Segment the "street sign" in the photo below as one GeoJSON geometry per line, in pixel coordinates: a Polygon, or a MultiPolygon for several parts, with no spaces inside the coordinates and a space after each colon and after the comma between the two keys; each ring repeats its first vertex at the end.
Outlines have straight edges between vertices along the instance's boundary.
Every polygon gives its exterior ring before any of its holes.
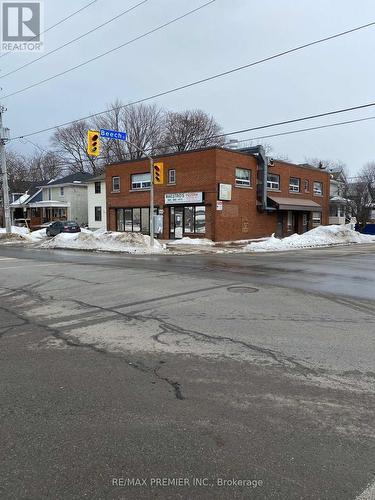
{"type": "Polygon", "coordinates": [[[100,136],[103,138],[118,140],[126,141],[127,139],[127,135],[125,132],[113,131],[115,130],[100,129],[100,136]]]}

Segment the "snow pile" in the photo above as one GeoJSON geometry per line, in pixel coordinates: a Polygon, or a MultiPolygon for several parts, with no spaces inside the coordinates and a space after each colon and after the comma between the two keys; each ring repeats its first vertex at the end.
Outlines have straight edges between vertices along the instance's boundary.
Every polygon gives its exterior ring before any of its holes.
{"type": "Polygon", "coordinates": [[[11,233],[7,234],[5,228],[0,228],[0,240],[3,242],[10,243],[11,241],[16,242],[14,241],[23,242],[29,242],[31,241],[30,237],[30,233],[28,229],[25,227],[11,226],[11,233]]]}
{"type": "Polygon", "coordinates": [[[375,237],[361,234],[343,225],[332,225],[330,226],[320,226],[300,235],[296,234],[280,239],[274,237],[274,233],[268,240],[261,242],[256,242],[248,244],[246,249],[254,252],[281,251],[303,248],[311,248],[315,247],[355,243],[364,243],[375,242],[375,237]]]}
{"type": "Polygon", "coordinates": [[[150,236],[139,233],[121,232],[115,232],[100,230],[92,232],[88,231],[70,234],[68,233],[62,233],[56,236],[49,241],[42,243],[41,247],[55,249],[53,248],[69,249],[99,251],[134,253],[162,253],[164,249],[157,240],[154,240],[154,248],[150,247],[150,236]]]}
{"type": "Polygon", "coordinates": [[[29,234],[29,237],[36,242],[38,242],[44,239],[46,239],[47,235],[46,234],[46,228],[45,228],[38,230],[34,231],[29,234]]]}
{"type": "Polygon", "coordinates": [[[183,237],[182,239],[174,240],[173,242],[169,242],[168,245],[197,245],[212,246],[215,244],[212,240],[205,238],[197,238],[183,237]]]}
{"type": "MultiPolygon", "coordinates": [[[[13,234],[17,234],[21,236],[24,236],[29,235],[29,230],[25,227],[11,226],[11,233],[13,234]]],[[[6,233],[6,229],[4,228],[0,228],[0,234],[5,233],[6,233]]]]}

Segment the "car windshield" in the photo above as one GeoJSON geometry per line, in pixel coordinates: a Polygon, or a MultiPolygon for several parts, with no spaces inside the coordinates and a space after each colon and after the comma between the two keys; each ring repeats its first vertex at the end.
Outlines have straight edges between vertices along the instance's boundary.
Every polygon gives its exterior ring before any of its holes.
{"type": "Polygon", "coordinates": [[[77,223],[73,222],[67,222],[63,225],[70,227],[77,227],[78,225],[77,223]]]}

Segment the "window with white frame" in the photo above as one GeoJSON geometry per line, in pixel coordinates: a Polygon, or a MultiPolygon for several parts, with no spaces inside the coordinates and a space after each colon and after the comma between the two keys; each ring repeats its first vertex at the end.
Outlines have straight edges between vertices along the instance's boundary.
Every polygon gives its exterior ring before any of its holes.
{"type": "Polygon", "coordinates": [[[134,190],[149,189],[151,185],[151,174],[149,173],[143,173],[141,174],[135,174],[131,175],[131,190],[134,190]]]}
{"type": "Polygon", "coordinates": [[[119,192],[120,190],[120,177],[116,176],[113,176],[112,179],[112,191],[115,192],[119,192]]]}
{"type": "Polygon", "coordinates": [[[250,187],[251,185],[251,171],[247,169],[237,168],[235,170],[235,185],[237,186],[241,186],[250,187]]]}
{"type": "Polygon", "coordinates": [[[267,188],[270,190],[279,190],[280,188],[280,176],[276,174],[268,174],[267,181],[267,188]]]}
{"type": "Polygon", "coordinates": [[[95,194],[100,194],[101,192],[101,183],[102,182],[98,181],[96,182],[95,183],[95,194]]]}
{"type": "Polygon", "coordinates": [[[300,179],[295,177],[291,177],[289,180],[289,191],[292,192],[300,192],[300,179]]]}
{"type": "Polygon", "coordinates": [[[312,217],[313,223],[313,227],[317,227],[321,225],[321,212],[313,212],[313,219],[312,217]]]}
{"type": "Polygon", "coordinates": [[[169,169],[168,172],[168,184],[175,184],[176,182],[176,170],[174,169],[169,169]]]}
{"type": "Polygon", "coordinates": [[[318,182],[316,180],[313,184],[313,191],[314,195],[322,195],[323,193],[323,186],[322,182],[318,182]]]}

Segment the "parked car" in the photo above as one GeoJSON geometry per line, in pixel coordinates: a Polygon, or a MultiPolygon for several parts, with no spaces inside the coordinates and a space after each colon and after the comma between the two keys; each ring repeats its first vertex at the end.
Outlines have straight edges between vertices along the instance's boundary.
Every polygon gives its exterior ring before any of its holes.
{"type": "Polygon", "coordinates": [[[46,235],[49,236],[56,236],[57,234],[64,233],[76,233],[81,232],[80,226],[75,222],[73,221],[55,221],[46,228],[46,235]]]}

